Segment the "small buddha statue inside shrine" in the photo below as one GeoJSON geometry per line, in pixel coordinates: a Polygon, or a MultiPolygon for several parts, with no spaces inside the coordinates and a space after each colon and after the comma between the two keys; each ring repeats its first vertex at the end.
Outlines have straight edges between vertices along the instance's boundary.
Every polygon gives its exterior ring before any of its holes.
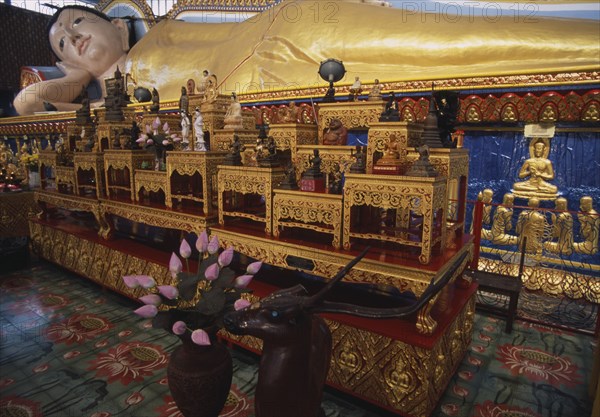
{"type": "Polygon", "coordinates": [[[323,137],[323,145],[346,145],[348,133],[346,128],[342,124],[341,120],[335,118],[330,121],[328,128],[326,128],[323,137]]]}
{"type": "Polygon", "coordinates": [[[245,146],[239,141],[239,135],[234,135],[232,141],[229,146],[229,152],[225,158],[225,165],[236,166],[242,166],[242,160],[241,153],[245,150],[245,146]]]}

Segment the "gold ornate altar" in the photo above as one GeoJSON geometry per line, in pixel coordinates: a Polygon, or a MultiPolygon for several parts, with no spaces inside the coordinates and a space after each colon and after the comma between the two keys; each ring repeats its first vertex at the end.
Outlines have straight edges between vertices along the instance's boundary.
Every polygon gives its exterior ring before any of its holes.
{"type": "Polygon", "coordinates": [[[51,188],[56,188],[55,178],[56,172],[56,168],[58,165],[58,153],[49,149],[47,150],[43,150],[39,152],[39,159],[40,185],[42,189],[51,188]]]}
{"type": "Polygon", "coordinates": [[[433,246],[440,244],[440,253],[445,249],[446,217],[447,204],[446,197],[446,177],[423,178],[425,177],[386,176],[347,174],[344,190],[343,248],[350,249],[353,238],[373,239],[393,242],[408,246],[415,246],[420,248],[419,262],[427,265],[431,259],[433,246]],[[391,210],[396,211],[393,221],[392,231],[383,230],[379,232],[363,231],[354,226],[360,221],[356,208],[368,206],[380,209],[384,211],[391,210]],[[421,230],[416,237],[410,229],[410,216],[412,212],[422,216],[421,230]]]}
{"type": "Polygon", "coordinates": [[[105,189],[104,160],[104,155],[100,152],[78,152],[73,155],[77,195],[84,196],[89,196],[93,198],[99,198],[104,196],[105,189]]]}
{"type": "Polygon", "coordinates": [[[146,200],[140,197],[143,189],[145,195],[149,195],[149,193],[157,193],[162,190],[163,196],[161,204],[166,206],[166,198],[168,183],[168,177],[166,172],[150,170],[137,169],[134,171],[135,187],[135,202],[143,202],[146,200]]]}
{"type": "Polygon", "coordinates": [[[35,215],[39,212],[39,208],[34,200],[34,192],[11,192],[9,193],[0,193],[0,238],[9,238],[27,236],[29,235],[29,218],[35,215]]]}
{"type": "Polygon", "coordinates": [[[333,119],[339,119],[347,130],[359,128],[366,130],[374,123],[378,122],[381,114],[385,108],[385,102],[381,101],[361,102],[346,102],[324,103],[319,103],[319,143],[323,144],[323,133],[333,119]]]}
{"type": "Polygon", "coordinates": [[[270,168],[244,167],[220,165],[218,168],[218,208],[219,224],[225,224],[225,216],[249,219],[253,221],[260,222],[265,224],[264,229],[265,234],[270,235],[272,230],[272,190],[284,179],[285,175],[282,168],[270,168]],[[247,207],[243,207],[243,197],[252,194],[257,195],[264,198],[264,212],[250,212],[247,207]],[[228,193],[227,197],[224,193],[228,193]]]}
{"type": "Polygon", "coordinates": [[[291,227],[302,228],[333,235],[331,245],[336,249],[340,249],[342,216],[342,195],[322,193],[313,193],[293,190],[277,189],[274,190],[273,205],[273,235],[278,238],[280,234],[280,229],[291,227]]]}
{"type": "Polygon", "coordinates": [[[127,198],[132,201],[135,201],[135,195],[134,172],[137,169],[141,169],[144,162],[151,166],[154,164],[154,159],[148,152],[140,150],[104,150],[104,167],[106,191],[106,195],[110,198],[127,198]]]}
{"type": "Polygon", "coordinates": [[[216,214],[217,206],[217,180],[218,166],[224,162],[226,152],[213,151],[209,152],[194,152],[168,151],[167,155],[166,188],[166,203],[167,207],[173,207],[173,199],[180,203],[184,200],[199,203],[205,216],[216,214]]]}

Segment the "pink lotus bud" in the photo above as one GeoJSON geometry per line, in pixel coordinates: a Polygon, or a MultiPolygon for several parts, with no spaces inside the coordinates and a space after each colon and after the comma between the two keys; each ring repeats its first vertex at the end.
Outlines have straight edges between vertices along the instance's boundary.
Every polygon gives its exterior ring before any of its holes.
{"type": "Polygon", "coordinates": [[[131,276],[124,276],[123,279],[124,283],[127,287],[132,289],[136,288],[140,286],[140,284],[138,281],[138,276],[134,275],[129,275],[131,276]]]}
{"type": "Polygon", "coordinates": [[[244,275],[237,277],[234,282],[234,287],[239,288],[246,288],[253,278],[253,275],[244,275]]]}
{"type": "Polygon", "coordinates": [[[145,142],[149,145],[155,144],[154,143],[153,139],[149,139],[145,142]]]}
{"type": "Polygon", "coordinates": [[[180,245],[179,252],[182,258],[186,259],[190,257],[191,255],[191,248],[186,239],[183,239],[180,245]]]}
{"type": "Polygon", "coordinates": [[[212,281],[218,278],[220,271],[220,269],[218,263],[214,263],[207,268],[205,272],[205,278],[210,281],[212,281]]]}
{"type": "Polygon", "coordinates": [[[262,266],[262,261],[256,261],[258,262],[251,263],[247,268],[247,273],[253,275],[257,273],[260,269],[262,266]]]}
{"type": "Polygon", "coordinates": [[[182,321],[178,321],[173,324],[172,329],[173,333],[177,335],[181,335],[185,333],[187,329],[186,323],[182,321]]]}
{"type": "Polygon", "coordinates": [[[149,135],[143,134],[135,141],[140,144],[141,144],[147,141],[148,140],[148,136],[149,135]]]}
{"type": "Polygon", "coordinates": [[[237,299],[234,304],[234,308],[236,311],[239,310],[243,309],[251,305],[251,302],[247,300],[243,299],[237,299]]]}
{"type": "Polygon", "coordinates": [[[194,343],[198,345],[204,346],[208,346],[211,345],[210,339],[208,333],[205,331],[201,329],[197,329],[192,332],[191,338],[194,343]]]}
{"type": "Polygon", "coordinates": [[[178,297],[179,293],[177,288],[169,285],[164,285],[166,286],[158,286],[157,288],[160,294],[169,299],[175,299],[178,297]]]}
{"type": "Polygon", "coordinates": [[[163,146],[165,146],[169,145],[170,142],[167,140],[163,140],[162,143],[163,146]]]}
{"type": "Polygon", "coordinates": [[[160,305],[162,301],[160,297],[156,294],[149,294],[139,298],[139,300],[143,302],[144,304],[151,305],[159,306],[160,305]]]}
{"type": "Polygon", "coordinates": [[[208,247],[208,237],[206,231],[204,230],[200,235],[197,240],[196,243],[196,248],[200,253],[204,253],[207,251],[208,247]]]}
{"type": "Polygon", "coordinates": [[[169,134],[170,130],[170,126],[169,126],[168,122],[165,122],[162,129],[165,133],[169,134]]]}
{"type": "Polygon", "coordinates": [[[229,265],[231,262],[233,258],[234,251],[232,247],[228,247],[227,249],[220,254],[218,258],[218,262],[221,267],[225,267],[229,265]]]}
{"type": "Polygon", "coordinates": [[[157,307],[154,305],[147,304],[135,310],[134,313],[137,314],[142,317],[147,318],[151,318],[157,315],[158,311],[157,307]]]}
{"type": "Polygon", "coordinates": [[[151,127],[150,125],[146,124],[145,130],[147,134],[150,134],[152,132],[151,127]]]}
{"type": "Polygon", "coordinates": [[[153,130],[157,130],[160,126],[161,125],[161,121],[160,121],[159,117],[156,117],[152,124],[152,126],[153,130]]]}
{"type": "Polygon", "coordinates": [[[169,271],[170,271],[173,278],[174,278],[182,271],[183,267],[181,260],[179,259],[175,253],[172,253],[172,255],[169,262],[169,271]]]}
{"type": "Polygon", "coordinates": [[[180,137],[174,136],[176,137],[172,137],[173,142],[177,142],[175,143],[181,142],[182,139],[180,137]]]}
{"type": "Polygon", "coordinates": [[[208,253],[212,255],[213,254],[214,254],[218,251],[219,247],[218,235],[214,235],[211,239],[208,245],[208,253]]]}
{"type": "Polygon", "coordinates": [[[147,289],[153,288],[156,284],[155,280],[152,277],[144,275],[136,276],[139,283],[142,288],[147,289]]]}

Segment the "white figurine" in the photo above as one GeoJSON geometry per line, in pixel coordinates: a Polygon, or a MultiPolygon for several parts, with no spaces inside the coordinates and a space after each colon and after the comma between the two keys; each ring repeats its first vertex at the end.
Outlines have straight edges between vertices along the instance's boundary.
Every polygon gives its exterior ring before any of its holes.
{"type": "Polygon", "coordinates": [[[190,125],[190,120],[188,115],[186,111],[182,111],[180,112],[181,118],[181,131],[183,150],[185,151],[190,150],[189,147],[190,125]]]}
{"type": "Polygon", "coordinates": [[[203,120],[202,115],[199,108],[197,106],[195,109],[194,122],[195,142],[195,151],[207,151],[206,144],[204,140],[203,127],[203,120]]]}

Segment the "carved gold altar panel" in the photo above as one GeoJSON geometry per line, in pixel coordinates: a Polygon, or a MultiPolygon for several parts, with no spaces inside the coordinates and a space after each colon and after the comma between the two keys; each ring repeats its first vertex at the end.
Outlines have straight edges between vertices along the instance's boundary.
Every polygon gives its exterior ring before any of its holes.
{"type": "Polygon", "coordinates": [[[328,384],[335,386],[373,403],[399,412],[403,415],[418,417],[429,416],[436,406],[446,387],[468,348],[472,335],[475,304],[472,295],[464,306],[436,340],[431,347],[394,339],[369,331],[331,320],[326,320],[332,332],[332,360],[327,379],[328,384]]]}
{"type": "Polygon", "coordinates": [[[124,286],[122,276],[130,274],[151,274],[159,285],[165,284],[172,284],[172,279],[166,266],[157,264],[132,254],[127,254],[104,244],[79,237],[36,221],[31,221],[30,226],[32,233],[32,248],[38,251],[38,255],[86,277],[101,285],[132,297],[140,297],[140,289],[130,289],[124,286]],[[42,252],[38,250],[45,248],[42,252]]]}
{"type": "Polygon", "coordinates": [[[34,200],[34,192],[12,192],[10,193],[0,193],[0,238],[7,238],[25,236],[29,236],[28,218],[37,214],[40,210],[34,200]]]}
{"type": "Polygon", "coordinates": [[[391,135],[395,135],[398,144],[399,158],[403,160],[407,154],[407,150],[418,143],[423,131],[423,126],[419,124],[407,122],[373,122],[370,127],[368,133],[367,156],[367,173],[372,173],[374,165],[381,156],[389,143],[391,135]]]}
{"type": "Polygon", "coordinates": [[[273,203],[273,233],[276,238],[280,233],[280,228],[294,227],[312,230],[333,235],[332,244],[334,248],[339,249],[341,240],[342,208],[342,196],[334,194],[317,193],[280,189],[275,189],[273,203]]]}
{"type": "Polygon", "coordinates": [[[104,171],[104,157],[102,152],[78,152],[74,154],[74,165],[77,193],[77,195],[84,196],[90,195],[95,198],[103,197],[105,188],[104,183],[105,178],[104,171]]]}
{"type": "Polygon", "coordinates": [[[297,147],[301,145],[318,145],[318,135],[317,126],[312,124],[288,123],[290,124],[271,124],[269,127],[269,136],[273,137],[279,151],[290,150],[292,161],[296,161],[296,155],[297,147]]]}
{"type": "Polygon", "coordinates": [[[43,150],[39,152],[38,161],[40,169],[40,183],[42,189],[51,188],[55,188],[55,178],[56,168],[58,165],[58,154],[52,150],[48,146],[48,150],[43,150]]]}
{"type": "Polygon", "coordinates": [[[219,224],[223,225],[225,222],[225,216],[240,217],[259,222],[265,223],[265,234],[271,235],[272,219],[272,192],[273,188],[278,186],[285,178],[285,174],[283,169],[279,167],[275,168],[265,168],[222,165],[218,167],[218,200],[219,224]],[[238,199],[239,195],[244,196],[250,194],[256,194],[264,198],[265,213],[251,213],[246,210],[225,210],[225,202],[231,203],[238,199]]]}
{"type": "Polygon", "coordinates": [[[61,208],[72,211],[83,211],[92,213],[98,223],[99,227],[98,235],[108,238],[110,230],[109,225],[105,223],[100,204],[98,200],[72,195],[61,194],[61,193],[50,191],[39,190],[35,191],[34,198],[37,203],[41,207],[42,211],[38,216],[43,219],[48,210],[48,205],[61,208]]]}
{"type": "Polygon", "coordinates": [[[74,167],[64,166],[57,166],[55,170],[57,189],[61,191],[66,193],[73,194],[76,188],[76,180],[75,176],[74,167]]]}
{"type": "Polygon", "coordinates": [[[370,127],[373,122],[378,122],[380,116],[385,107],[385,102],[381,101],[357,101],[353,102],[320,103],[318,112],[319,122],[319,127],[318,131],[319,137],[319,143],[323,143],[323,133],[333,119],[339,119],[347,129],[363,128],[365,129],[370,127]]]}
{"type": "MultiPolygon", "coordinates": [[[[226,226],[211,227],[211,233],[217,234],[222,247],[234,246],[238,252],[272,265],[286,268],[299,269],[327,279],[334,277],[344,266],[354,258],[354,253],[335,252],[320,245],[316,247],[287,242],[282,239],[274,241],[266,237],[254,236],[228,230],[226,226]]],[[[417,267],[404,264],[394,264],[367,257],[363,258],[360,263],[351,269],[344,278],[344,282],[367,283],[394,287],[401,291],[411,291],[419,298],[432,280],[436,281],[446,272],[453,262],[464,253],[468,253],[464,262],[457,270],[461,272],[472,257],[473,249],[473,242],[469,242],[462,247],[439,268],[434,270],[426,267],[417,267]]],[[[457,277],[451,277],[452,281],[457,277]]]]}
{"type": "Polygon", "coordinates": [[[217,151],[229,151],[229,146],[233,140],[234,135],[238,135],[240,143],[244,145],[249,150],[255,148],[259,132],[255,130],[221,129],[215,131],[214,136],[211,136],[210,143],[210,149],[217,151]]]}
{"type": "Polygon", "coordinates": [[[446,188],[446,179],[442,177],[433,178],[419,177],[373,175],[360,174],[346,174],[344,193],[343,249],[350,249],[352,238],[375,239],[394,242],[404,245],[421,247],[421,253],[418,260],[425,265],[429,263],[434,245],[440,243],[440,250],[444,250],[446,226],[445,221],[438,221],[437,227],[433,217],[441,211],[441,219],[445,220],[447,207],[446,188]],[[422,216],[422,222],[419,240],[409,239],[403,228],[396,225],[397,230],[394,234],[384,233],[363,233],[355,231],[352,225],[361,220],[352,216],[352,207],[369,206],[386,210],[393,209],[405,213],[410,212],[422,216]]]}
{"type": "Polygon", "coordinates": [[[356,158],[352,154],[356,148],[349,146],[343,146],[320,145],[317,146],[303,145],[297,147],[296,154],[295,165],[298,178],[310,167],[310,159],[314,154],[314,149],[318,149],[322,160],[321,165],[321,172],[328,175],[336,171],[336,165],[340,167],[340,172],[348,173],[352,164],[356,162],[356,158]]]}
{"type": "Polygon", "coordinates": [[[217,204],[217,194],[218,190],[217,183],[218,166],[224,162],[227,152],[212,151],[204,152],[181,152],[169,151],[167,154],[167,176],[166,203],[168,207],[173,207],[173,199],[178,201],[187,200],[202,204],[202,211],[206,216],[216,214],[217,204]],[[201,183],[201,190],[194,187],[193,178],[196,173],[201,183]],[[175,172],[183,177],[178,184],[174,176],[175,172]]]}
{"type": "Polygon", "coordinates": [[[150,153],[140,150],[106,150],[104,153],[104,166],[106,190],[106,195],[111,198],[117,195],[121,192],[129,197],[131,201],[135,200],[134,170],[142,168],[142,164],[145,162],[151,166],[154,164],[154,158],[150,153]]]}
{"type": "MultiPolygon", "coordinates": [[[[153,191],[155,193],[162,190],[166,197],[167,191],[168,178],[166,172],[162,171],[146,170],[137,169],[134,171],[135,195],[135,202],[141,201],[140,197],[140,193],[144,190],[146,194],[153,191]]],[[[162,204],[165,204],[164,200],[162,204]]]]}
{"type": "Polygon", "coordinates": [[[172,210],[168,210],[112,200],[106,200],[100,200],[100,207],[103,216],[115,215],[129,220],[134,222],[141,223],[152,226],[185,231],[199,234],[210,226],[216,223],[216,218],[196,215],[172,210]]]}

